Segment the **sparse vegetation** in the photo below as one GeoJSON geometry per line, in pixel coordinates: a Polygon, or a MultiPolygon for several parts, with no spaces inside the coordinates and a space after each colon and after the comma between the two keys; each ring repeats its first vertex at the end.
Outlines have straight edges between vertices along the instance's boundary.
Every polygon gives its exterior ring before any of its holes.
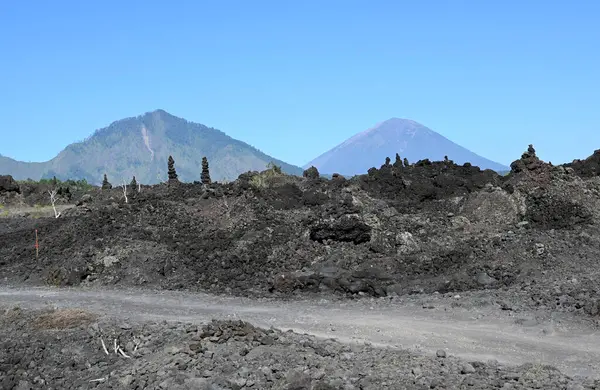
{"type": "Polygon", "coordinates": [[[279,174],[282,174],[282,171],[281,166],[277,165],[273,162],[269,162],[267,165],[267,169],[273,170],[275,172],[279,174]]]}
{"type": "Polygon", "coordinates": [[[86,180],[84,179],[76,180],[70,179],[63,181],[54,177],[53,179],[41,179],[38,181],[33,180],[29,178],[25,180],[18,181],[19,185],[39,186],[43,186],[59,188],[63,188],[64,191],[69,190],[69,192],[80,191],[88,191],[95,187],[86,180]]]}
{"type": "Polygon", "coordinates": [[[65,329],[77,327],[83,325],[87,325],[99,317],[95,314],[79,309],[58,309],[51,312],[43,314],[36,318],[33,324],[33,328],[44,329],[65,329]]]}
{"type": "MultiPolygon", "coordinates": [[[[22,205],[6,206],[0,209],[0,217],[7,218],[11,218],[19,216],[36,219],[43,218],[55,217],[54,208],[50,205],[43,205],[37,204],[33,206],[22,205]]],[[[73,207],[73,205],[64,204],[62,205],[56,204],[55,207],[59,214],[62,214],[66,210],[73,207]]]]}
{"type": "Polygon", "coordinates": [[[278,180],[284,178],[286,175],[282,173],[281,168],[272,162],[267,165],[267,169],[261,172],[254,175],[251,179],[250,184],[256,188],[265,188],[273,186],[278,180]]]}

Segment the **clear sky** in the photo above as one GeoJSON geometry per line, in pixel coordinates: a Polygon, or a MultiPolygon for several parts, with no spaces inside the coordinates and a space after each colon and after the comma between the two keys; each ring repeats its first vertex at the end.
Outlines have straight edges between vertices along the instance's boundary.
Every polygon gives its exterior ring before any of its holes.
{"type": "Polygon", "coordinates": [[[483,156],[507,164],[518,157],[533,142],[541,158],[558,163],[586,157],[600,147],[600,1],[518,0],[491,1],[397,0],[270,0],[182,0],[164,1],[150,0],[54,1],[2,0],[0,4],[0,154],[27,161],[43,161],[51,158],[69,143],[82,139],[111,122],[161,108],[174,115],[217,128],[280,159],[300,166],[351,136],[391,117],[409,118],[419,122],[483,156]]]}

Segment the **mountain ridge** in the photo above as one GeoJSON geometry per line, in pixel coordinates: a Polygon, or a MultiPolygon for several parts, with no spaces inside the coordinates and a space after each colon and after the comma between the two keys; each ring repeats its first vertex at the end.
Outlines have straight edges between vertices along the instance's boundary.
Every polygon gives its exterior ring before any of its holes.
{"type": "Polygon", "coordinates": [[[281,166],[283,171],[290,174],[302,175],[302,169],[270,156],[251,145],[231,137],[220,130],[177,117],[160,108],[143,114],[114,121],[107,126],[96,130],[83,140],[69,144],[53,158],[44,162],[29,163],[2,156],[0,160],[0,172],[10,174],[18,180],[30,178],[36,180],[55,176],[60,179],[85,179],[94,184],[99,184],[105,172],[115,184],[130,180],[135,175],[137,180],[145,184],[155,184],[167,180],[167,159],[170,154],[175,160],[175,166],[182,181],[199,181],[201,168],[201,157],[206,156],[209,161],[213,180],[233,180],[240,174],[249,170],[263,170],[270,161],[281,166]]]}
{"type": "Polygon", "coordinates": [[[368,129],[355,134],[329,150],[323,153],[303,166],[303,169],[313,165],[323,173],[339,173],[345,175],[352,175],[363,174],[373,166],[377,167],[381,165],[386,156],[392,158],[398,153],[412,162],[427,158],[431,160],[442,160],[445,156],[461,164],[467,162],[485,169],[492,169],[498,171],[508,171],[509,167],[481,156],[467,149],[429,128],[411,119],[394,117],[378,123],[368,129]]]}

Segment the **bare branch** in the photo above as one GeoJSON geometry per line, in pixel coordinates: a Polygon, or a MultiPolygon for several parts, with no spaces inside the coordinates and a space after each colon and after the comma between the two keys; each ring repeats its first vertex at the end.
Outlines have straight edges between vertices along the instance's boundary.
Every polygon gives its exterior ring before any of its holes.
{"type": "Polygon", "coordinates": [[[51,190],[53,191],[48,190],[48,192],[50,196],[50,200],[54,211],[55,217],[55,218],[59,218],[61,214],[57,211],[55,204],[56,200],[57,190],[55,189],[51,190]]]}
{"type": "Polygon", "coordinates": [[[104,351],[106,355],[109,355],[109,353],[104,342],[102,338],[100,340],[104,351]]]}
{"type": "Polygon", "coordinates": [[[134,353],[136,352],[138,348],[141,343],[141,340],[139,340],[136,338],[134,338],[134,344],[135,346],[133,352],[134,353]]]}
{"type": "Polygon", "coordinates": [[[128,358],[132,358],[126,354],[125,353],[120,346],[119,348],[118,346],[118,351],[123,357],[128,358]]]}
{"type": "Polygon", "coordinates": [[[124,179],[121,186],[122,189],[125,201],[125,203],[128,203],[127,190],[127,185],[124,179]]]}

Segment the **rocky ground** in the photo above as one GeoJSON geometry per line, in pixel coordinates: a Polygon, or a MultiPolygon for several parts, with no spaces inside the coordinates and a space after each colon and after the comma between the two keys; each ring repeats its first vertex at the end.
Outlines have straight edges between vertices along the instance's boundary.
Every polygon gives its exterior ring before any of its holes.
{"type": "Polygon", "coordinates": [[[34,311],[3,307],[0,316],[0,388],[5,389],[276,389],[537,389],[594,389],[600,387],[600,381],[569,378],[550,366],[530,364],[515,367],[501,365],[493,361],[481,362],[460,360],[441,351],[432,357],[401,350],[378,348],[367,345],[350,345],[299,334],[259,328],[242,321],[213,321],[200,326],[183,323],[143,323],[119,321],[82,310],[66,309],[34,311]]]}
{"type": "MultiPolygon", "coordinates": [[[[143,186],[139,192],[130,187],[126,203],[121,188],[95,189],[83,193],[63,191],[57,202],[63,207],[60,218],[36,216],[23,212],[0,218],[0,281],[20,285],[141,287],[284,299],[312,296],[336,296],[345,298],[448,295],[482,292],[492,297],[499,310],[521,312],[571,313],[597,327],[600,316],[600,288],[598,284],[600,249],[600,150],[588,159],[558,166],[540,161],[532,147],[511,165],[511,173],[503,176],[468,165],[458,166],[450,160],[434,162],[426,160],[407,166],[398,159],[350,180],[335,175],[330,181],[317,177],[313,171],[304,178],[289,177],[274,170],[247,173],[229,184],[167,183],[155,186],[143,186]],[[35,230],[39,238],[39,258],[34,248],[35,230]]],[[[6,176],[0,178],[0,202],[4,209],[43,203],[47,188],[22,187],[6,176]]],[[[411,377],[403,368],[396,369],[396,381],[411,377]]],[[[439,358],[427,366],[428,373],[438,372],[439,358]]],[[[371,351],[356,361],[367,365],[371,351]]],[[[484,365],[486,373],[496,370],[484,365]]]]}
{"type": "Polygon", "coordinates": [[[61,218],[4,218],[0,227],[0,281],[58,285],[99,285],[142,286],[203,291],[239,295],[292,297],[311,293],[378,296],[489,290],[511,298],[507,305],[575,312],[598,318],[600,307],[597,260],[600,254],[600,177],[592,175],[596,155],[568,166],[553,166],[540,161],[531,150],[513,163],[511,174],[503,176],[471,166],[458,166],[449,161],[436,162],[422,161],[408,167],[399,162],[370,169],[369,174],[351,179],[294,178],[271,171],[245,174],[227,185],[163,184],[129,193],[127,204],[120,189],[97,190],[80,198],[77,206],[63,212],[61,218]],[[39,258],[35,258],[34,237],[37,228],[39,239],[39,258]]]}

